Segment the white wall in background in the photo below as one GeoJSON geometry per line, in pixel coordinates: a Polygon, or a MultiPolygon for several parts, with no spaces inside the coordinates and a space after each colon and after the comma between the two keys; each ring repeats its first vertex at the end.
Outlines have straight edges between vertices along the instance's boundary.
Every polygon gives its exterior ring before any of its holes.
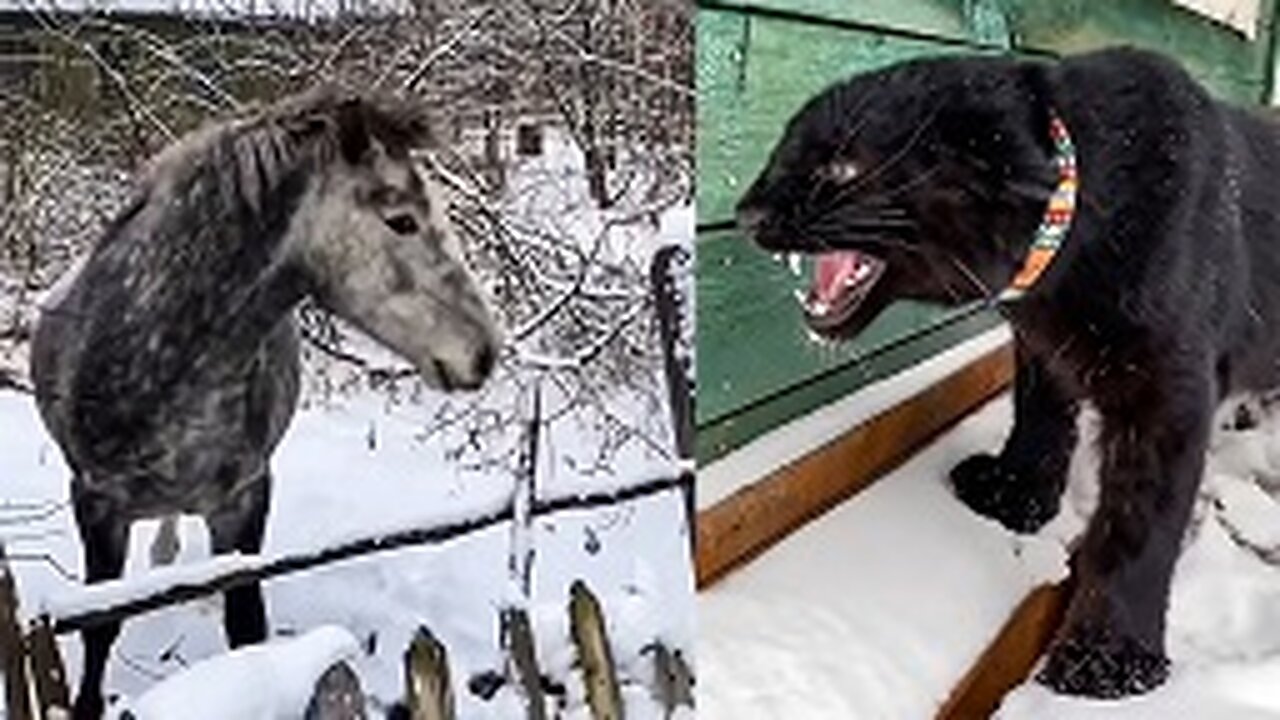
{"type": "Polygon", "coordinates": [[[1229,26],[1242,33],[1251,40],[1256,39],[1260,5],[1259,0],[1173,0],[1174,4],[1186,8],[1229,26]]]}

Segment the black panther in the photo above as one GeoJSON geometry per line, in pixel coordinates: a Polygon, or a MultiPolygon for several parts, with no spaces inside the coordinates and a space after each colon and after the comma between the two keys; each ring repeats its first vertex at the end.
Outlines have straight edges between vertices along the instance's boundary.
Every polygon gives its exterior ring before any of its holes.
{"type": "Polygon", "coordinates": [[[1021,533],[1033,532],[1056,515],[1076,437],[1075,419],[1080,402],[1091,402],[1100,413],[1100,505],[1071,558],[1072,581],[1067,614],[1038,678],[1057,692],[1107,698],[1142,693],[1161,684],[1169,673],[1163,637],[1170,581],[1201,476],[1213,411],[1228,393],[1280,386],[1280,127],[1265,114],[1218,101],[1174,62],[1147,51],[1117,48],[1046,62],[1001,57],[920,59],[855,77],[817,94],[791,119],[764,170],[740,201],[737,220],[746,235],[768,251],[816,254],[816,270],[803,312],[814,330],[836,338],[854,335],[894,299],[909,298],[955,304],[983,301],[998,305],[1015,331],[1014,427],[1000,454],[969,457],[950,472],[956,495],[973,510],[1021,533]]]}

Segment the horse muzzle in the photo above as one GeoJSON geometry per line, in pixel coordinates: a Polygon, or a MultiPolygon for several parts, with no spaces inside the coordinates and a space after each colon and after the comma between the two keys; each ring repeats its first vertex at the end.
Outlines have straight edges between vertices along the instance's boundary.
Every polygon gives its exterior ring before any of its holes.
{"type": "Polygon", "coordinates": [[[491,342],[482,342],[462,358],[447,360],[437,357],[431,359],[430,368],[423,368],[423,375],[445,392],[464,391],[474,391],[483,386],[492,373],[497,363],[498,355],[498,346],[491,342]]]}

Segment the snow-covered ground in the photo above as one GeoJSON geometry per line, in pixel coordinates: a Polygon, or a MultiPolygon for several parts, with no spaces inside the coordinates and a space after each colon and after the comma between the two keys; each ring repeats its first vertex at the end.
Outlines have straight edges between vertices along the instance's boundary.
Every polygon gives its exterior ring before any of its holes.
{"type": "Polygon", "coordinates": [[[180,717],[189,720],[222,720],[227,717],[248,718],[267,718],[296,716],[298,708],[309,707],[317,681],[336,662],[351,662],[359,653],[359,641],[349,631],[337,626],[321,626],[295,638],[280,639],[244,647],[197,662],[185,671],[158,683],[132,704],[131,712],[139,720],[167,720],[180,717]],[[256,685],[272,687],[271,693],[243,691],[256,685]]]}
{"type": "MultiPolygon", "coordinates": [[[[952,497],[943,479],[954,464],[975,451],[998,449],[1012,421],[1008,396],[994,400],[888,476],[698,597],[699,715],[710,720],[768,718],[874,718],[916,720],[932,716],[1028,590],[1065,572],[1065,543],[1080,531],[1096,497],[1096,463],[1090,442],[1084,442],[1076,456],[1062,514],[1035,537],[1019,537],[974,514],[952,497]]],[[[1260,427],[1250,430],[1229,430],[1234,404],[1222,413],[1196,518],[1175,578],[1167,639],[1175,670],[1169,684],[1146,696],[1113,703],[1056,697],[1032,682],[1014,691],[997,714],[1004,720],[1099,718],[1192,718],[1203,720],[1280,717],[1280,568],[1273,564],[1280,553],[1280,457],[1280,414],[1264,415],[1260,427]]],[[[1086,439],[1094,434],[1097,418],[1087,413],[1081,419],[1086,439]]]]}
{"type": "MultiPolygon", "coordinates": [[[[363,642],[355,667],[366,687],[383,704],[400,699],[402,654],[417,626],[425,624],[449,647],[462,717],[519,717],[510,694],[485,703],[466,690],[471,675],[503,668],[497,612],[513,595],[507,568],[509,528],[500,527],[435,547],[400,550],[341,563],[268,582],[265,591],[272,633],[283,636],[334,623],[347,629],[363,642]]],[[[276,484],[263,555],[304,550],[381,529],[410,527],[492,506],[511,493],[511,478],[464,471],[444,459],[439,446],[416,437],[427,415],[423,407],[386,406],[370,396],[329,407],[317,406],[301,411],[274,460],[276,484]]],[[[569,583],[581,577],[602,597],[619,662],[638,680],[651,675],[641,647],[659,638],[687,651],[692,647],[693,601],[681,498],[670,493],[602,510],[573,512],[546,517],[537,522],[533,608],[544,669],[570,682],[566,610],[569,583]]],[[[80,549],[66,504],[68,475],[58,452],[45,435],[29,396],[0,392],[0,450],[6,506],[0,514],[0,532],[16,562],[19,592],[28,613],[36,613],[75,588],[76,579],[31,556],[45,554],[68,572],[79,573],[80,549]],[[49,503],[59,510],[45,517],[49,503]]],[[[130,697],[191,662],[225,650],[217,598],[144,615],[127,623],[114,652],[105,686],[130,697]]],[[[156,523],[135,525],[125,577],[145,574],[156,523]]],[[[181,562],[205,559],[209,548],[201,522],[183,518],[181,562]]],[[[79,673],[79,640],[68,636],[62,645],[73,676],[79,673]]],[[[572,474],[562,465],[546,474],[545,492],[556,493],[554,477],[572,474]]]]}

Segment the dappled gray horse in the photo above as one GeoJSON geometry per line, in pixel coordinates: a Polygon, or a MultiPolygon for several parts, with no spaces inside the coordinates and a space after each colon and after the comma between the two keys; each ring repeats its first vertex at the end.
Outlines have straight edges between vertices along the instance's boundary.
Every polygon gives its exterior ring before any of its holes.
{"type": "MultiPolygon", "coordinates": [[[[190,512],[206,519],[215,553],[260,551],[270,491],[269,457],[294,413],[299,383],[298,341],[292,309],[308,295],[412,362],[430,384],[445,390],[477,388],[494,364],[497,341],[489,313],[460,260],[437,189],[416,173],[408,151],[431,143],[427,127],[417,107],[320,89],[193,133],[154,158],[131,202],[109,226],[75,275],[50,294],[34,336],[32,370],[40,412],[72,471],[71,494],[90,583],[121,576],[130,523],[137,519],[190,512]]],[[[84,632],[85,661],[75,717],[98,718],[104,709],[100,686],[111,643],[120,629],[117,621],[84,632]]],[[[263,640],[267,629],[260,589],[255,584],[226,592],[224,626],[231,646],[263,640]]]]}

